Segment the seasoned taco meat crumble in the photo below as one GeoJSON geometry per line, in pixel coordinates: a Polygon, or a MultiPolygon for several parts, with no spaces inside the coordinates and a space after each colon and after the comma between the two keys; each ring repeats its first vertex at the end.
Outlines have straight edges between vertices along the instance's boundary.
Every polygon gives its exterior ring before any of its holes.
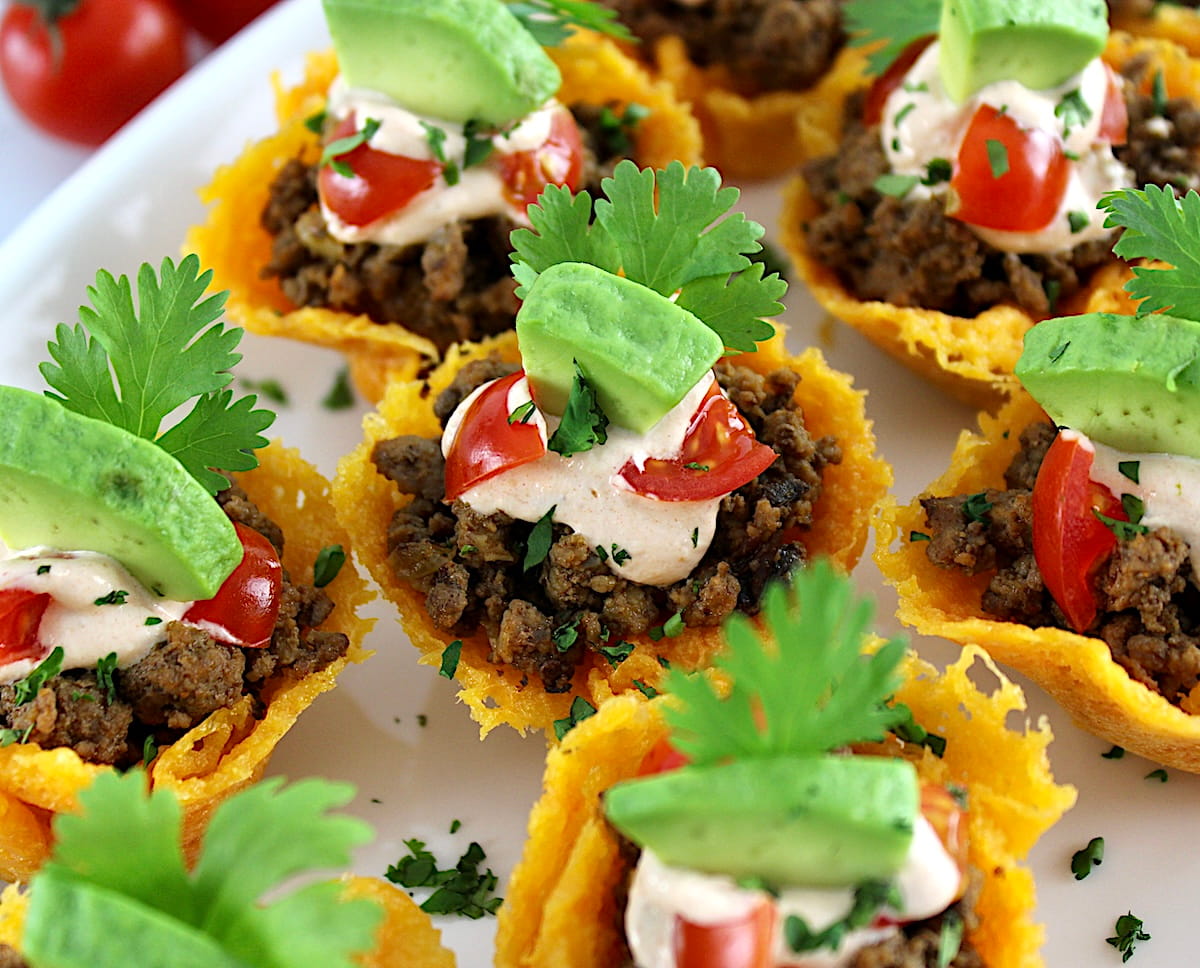
{"type": "MultiPolygon", "coordinates": [[[[1112,655],[1131,677],[1179,705],[1200,682],[1200,591],[1194,586],[1188,547],[1175,533],[1163,527],[1119,541],[1112,555],[1101,566],[1094,583],[1099,606],[1097,617],[1087,634],[1105,641],[1112,655]]],[[[975,496],[923,498],[930,538],[925,551],[933,564],[971,574],[995,571],[980,603],[984,614],[1034,627],[1053,626],[1070,630],[1069,623],[1046,590],[1033,555],[1030,498],[1038,467],[1057,431],[1051,424],[1039,423],[1026,428],[1021,437],[1021,447],[1004,476],[1008,490],[990,489],[975,496]]]]}
{"type": "MultiPolygon", "coordinates": [[[[785,368],[763,376],[743,367],[721,363],[716,369],[718,380],[761,440],[781,455],[765,473],[722,499],[713,543],[689,578],[664,588],[635,584],[614,573],[583,537],[564,525],[554,524],[552,544],[544,562],[526,572],[522,567],[526,540],[534,526],[499,513],[482,516],[459,499],[448,507],[444,503],[444,464],[438,440],[406,436],[378,442],[371,456],[379,472],[415,497],[395,513],[388,527],[389,564],[396,575],[426,594],[426,610],[437,628],[462,635],[481,627],[487,631],[494,661],[510,665],[525,674],[538,673],[549,693],[568,691],[575,668],[586,652],[647,632],[678,612],[687,627],[716,626],[733,610],[755,613],[764,586],[805,562],[805,552],[795,533],[811,523],[825,465],[841,461],[841,450],[832,438],[811,439],[793,396],[798,377],[785,368]]],[[[467,365],[434,404],[442,423],[473,387],[516,369],[490,358],[467,365]]]]}
{"type": "MultiPolygon", "coordinates": [[[[128,767],[142,760],[145,738],[152,736],[158,745],[169,743],[219,709],[229,707],[247,694],[252,696],[259,714],[266,706],[265,689],[283,679],[300,678],[324,668],[347,651],[349,643],[346,635],[316,628],[330,615],[334,604],[322,590],[292,582],[285,569],[279,613],[270,645],[256,649],[225,646],[204,632],[173,621],[164,627],[164,639],[136,664],[114,670],[112,698],[91,669],[68,670],[49,680],[29,703],[17,704],[13,685],[0,686],[0,725],[24,734],[28,730],[27,740],[46,748],[69,747],[88,762],[128,767]]],[[[284,536],[278,526],[263,515],[236,484],[221,492],[218,499],[229,518],[259,530],[281,555],[284,536]]]]}

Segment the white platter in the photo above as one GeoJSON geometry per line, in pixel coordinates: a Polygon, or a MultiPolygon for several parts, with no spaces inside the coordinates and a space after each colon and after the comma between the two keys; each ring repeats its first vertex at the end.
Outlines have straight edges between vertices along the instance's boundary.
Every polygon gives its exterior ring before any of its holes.
{"type": "MultiPolygon", "coordinates": [[[[329,44],[317,0],[289,0],[208,58],[101,150],[0,245],[0,302],[6,350],[0,355],[0,382],[41,389],[36,368],[56,322],[72,322],[98,267],[132,274],[140,263],[178,255],[186,228],[203,215],[195,190],[207,182],[215,166],[236,156],[246,141],[272,130],[269,72],[279,69],[289,83],[299,79],[304,52],[329,44]]],[[[319,775],[352,781],[360,792],[351,809],[375,825],[379,838],[356,856],[355,871],[378,876],[405,852],[404,839],[424,839],[444,863],[455,861],[472,839],[481,842],[495,871],[505,878],[521,853],[526,813],[538,793],[544,744],[500,729],[483,743],[448,681],[419,665],[387,605],[379,605],[380,622],[368,643],[378,653],[366,666],[347,670],[338,689],[317,701],[278,749],[270,772],[286,776],[319,775]],[[447,831],[455,818],[463,825],[454,836],[447,831]]],[[[1106,941],[1118,916],[1130,910],[1143,919],[1153,939],[1140,945],[1132,963],[1172,968],[1196,963],[1191,897],[1200,885],[1200,852],[1193,844],[1200,800],[1200,779],[1170,770],[1168,783],[1143,779],[1156,765],[1132,756],[1113,762],[1099,756],[1109,745],[1079,731],[1036,687],[1024,683],[1032,716],[1047,716],[1058,736],[1050,751],[1058,778],[1079,787],[1079,803],[1032,853],[1047,941],[1043,953],[1050,968],[1120,965],[1120,956],[1106,941]],[[1069,871],[1070,854],[1096,835],[1106,838],[1105,863],[1085,881],[1075,882],[1069,871]]],[[[844,326],[828,322],[799,289],[790,295],[793,349],[816,341],[835,367],[854,374],[858,386],[867,389],[881,451],[896,467],[896,495],[905,502],[944,469],[958,431],[973,424],[974,415],[909,374],[844,326]]],[[[361,409],[333,414],[318,405],[341,364],[336,354],[247,335],[240,375],[250,379],[278,378],[290,395],[274,430],[331,475],[337,458],[358,441],[361,409]]],[[[438,919],[463,968],[489,965],[494,918],[477,921],[438,919]]],[[[895,633],[894,598],[867,557],[855,572],[860,589],[878,596],[881,633],[895,633]]],[[[779,186],[756,186],[745,193],[745,209],[774,231],[779,186]]],[[[937,663],[956,651],[941,641],[917,640],[918,651],[937,663]]]]}

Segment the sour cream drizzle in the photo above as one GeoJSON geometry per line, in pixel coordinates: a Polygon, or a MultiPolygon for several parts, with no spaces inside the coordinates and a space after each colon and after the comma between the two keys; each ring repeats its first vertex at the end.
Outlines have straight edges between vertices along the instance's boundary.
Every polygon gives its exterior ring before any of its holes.
{"type": "MultiPolygon", "coordinates": [[[[379,92],[347,87],[340,74],[330,87],[327,108],[328,116],[336,121],[352,115],[359,131],[370,117],[381,124],[368,143],[375,150],[422,160],[436,159],[430,143],[429,127],[443,131],[442,156],[458,167],[459,181],[451,186],[442,177],[399,212],[365,226],[347,225],[322,203],[321,208],[329,234],[342,243],[371,242],[402,246],[426,241],[440,229],[453,221],[505,215],[522,225],[529,224],[523,207],[508,199],[502,179],[493,165],[464,166],[467,144],[462,125],[410,112],[379,92]]],[[[490,138],[495,155],[532,151],[546,142],[550,136],[551,122],[560,105],[552,99],[507,131],[490,138]]]]}
{"type": "MultiPolygon", "coordinates": [[[[99,553],[80,551],[64,552],[40,547],[13,552],[0,543],[0,589],[20,588],[53,596],[38,627],[38,637],[48,653],[56,646],[64,648],[63,669],[92,667],[109,653],[116,652],[119,666],[126,667],[142,658],[164,635],[165,624],[181,618],[193,603],[165,600],[151,593],[117,561],[99,553]],[[97,604],[114,593],[124,592],[123,603],[97,604]],[[147,619],[159,620],[147,626],[147,619]]],[[[25,678],[43,659],[20,660],[0,666],[0,684],[25,678]]]]}
{"type": "MultiPolygon", "coordinates": [[[[881,131],[882,145],[893,173],[926,177],[928,164],[935,159],[954,161],[971,120],[982,103],[1004,111],[1023,128],[1050,131],[1063,138],[1065,150],[1079,159],[1071,162],[1068,185],[1058,212],[1044,229],[1034,232],[1012,232],[968,226],[989,244],[1003,251],[1048,253],[1068,250],[1085,241],[1108,238],[1114,230],[1103,228],[1104,217],[1095,208],[1102,194],[1133,184],[1133,173],[1114,158],[1110,145],[1097,140],[1108,86],[1107,67],[1097,58],[1057,88],[1035,91],[1009,79],[987,85],[962,104],[955,104],[943,88],[938,63],[938,41],[929,46],[885,103],[881,131]],[[1084,125],[1067,128],[1063,117],[1054,113],[1064,96],[1077,89],[1092,115],[1084,125]],[[1087,214],[1088,224],[1073,233],[1068,215],[1071,211],[1087,214]]],[[[932,186],[916,185],[907,197],[918,199],[946,193],[947,182],[932,186]]]]}
{"type": "MultiPolygon", "coordinates": [[[[565,524],[608,553],[607,566],[617,575],[642,584],[665,585],[686,577],[696,567],[712,540],[720,498],[698,501],[664,501],[634,493],[616,473],[630,459],[641,467],[649,457],[670,458],[679,453],[692,418],[715,378],[703,378],[681,401],[644,435],[609,424],[607,443],[567,458],[549,450],[540,458],[475,484],[461,498],[482,514],[502,511],[515,519],[536,523],[554,506],[553,520],[565,524]],[[628,557],[613,554],[613,546],[628,553],[628,557]]],[[[481,387],[460,404],[448,422],[442,440],[443,454],[448,454],[463,417],[481,387]]],[[[527,380],[521,379],[509,393],[509,413],[531,398],[527,380]]],[[[553,435],[560,418],[539,415],[544,435],[553,435]]]]}

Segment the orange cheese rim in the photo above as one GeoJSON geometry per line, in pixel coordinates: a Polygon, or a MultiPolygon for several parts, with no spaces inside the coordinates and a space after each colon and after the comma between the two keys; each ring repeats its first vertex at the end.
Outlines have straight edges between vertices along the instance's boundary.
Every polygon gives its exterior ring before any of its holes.
{"type": "MultiPolygon", "coordinates": [[[[918,500],[906,507],[884,504],[878,521],[875,559],[886,580],[898,589],[900,619],[924,634],[944,637],[965,646],[979,645],[996,660],[1024,674],[1048,692],[1083,729],[1142,756],[1187,772],[1200,773],[1200,717],[1171,704],[1162,695],[1134,680],[1113,660],[1105,642],[1057,628],[1034,628],[989,617],[981,612],[980,603],[990,575],[966,576],[930,564],[922,543],[908,541],[909,532],[925,530],[925,517],[918,500]]],[[[1019,447],[1020,432],[1029,424],[1046,416],[1027,393],[1018,390],[996,417],[980,415],[980,433],[962,433],[947,471],[928,487],[925,494],[939,496],[972,493],[991,487],[1004,488],[1003,472],[1019,447]]]]}
{"type": "MultiPolygon", "coordinates": [[[[1034,843],[1075,802],[1075,789],[1054,783],[1046,753],[1052,732],[1044,721],[1017,731],[1006,726],[1011,714],[1026,709],[1021,689],[1003,677],[985,655],[972,648],[943,674],[911,655],[906,661],[906,681],[895,697],[910,707],[918,723],[948,740],[943,760],[924,750],[908,750],[923,778],[939,784],[958,784],[968,790],[970,861],[985,877],[976,909],[981,925],[967,936],[990,968],[1032,968],[1043,964],[1038,954],[1044,930],[1031,920],[1036,895],[1031,874],[1020,863],[1034,843]],[[983,692],[974,682],[981,677],[997,684],[983,692]]],[[[511,878],[499,916],[495,962],[498,968],[544,968],[567,963],[576,968],[600,968],[618,963],[624,946],[615,899],[629,869],[603,813],[602,793],[615,783],[633,776],[646,752],[668,732],[660,713],[661,700],[646,701],[637,693],[616,697],[576,727],[548,755],[541,797],[531,812],[525,851],[511,878]]]]}
{"type": "MultiPolygon", "coordinates": [[[[349,559],[327,590],[337,606],[321,628],[346,634],[351,642],[349,653],[321,671],[268,689],[266,715],[256,720],[247,696],[229,708],[216,711],[170,746],[161,748],[149,771],[154,785],[173,789],[184,809],[185,848],[190,855],[196,849],[209,815],[223,799],[260,778],[275,747],[303,711],[318,695],[331,689],[345,663],[366,658],[361,642],[375,620],[359,619],[356,611],[374,596],[349,559]]],[[[44,750],[35,744],[13,744],[0,750],[0,879],[21,881],[43,864],[52,845],[51,823],[56,813],[77,809],[77,795],[98,773],[112,768],[84,762],[73,750],[62,748],[44,750]]],[[[308,576],[320,548],[337,543],[352,548],[347,532],[335,523],[328,482],[295,451],[276,442],[258,453],[261,467],[237,479],[257,505],[282,528],[286,537],[283,564],[294,576],[308,576]]]]}
{"type": "MultiPolygon", "coordinates": [[[[1018,385],[1012,373],[1023,347],[1024,333],[1038,321],[1018,306],[1003,304],[985,310],[976,317],[960,317],[937,311],[858,299],[841,283],[833,269],[816,261],[808,249],[802,226],[821,212],[802,177],[796,177],[786,189],[781,228],[781,240],[799,274],[823,308],[869,337],[876,345],[931,382],[970,405],[994,411],[1018,385]]],[[[1164,40],[1132,36],[1119,31],[1112,31],[1103,58],[1117,71],[1139,56],[1149,57],[1156,68],[1145,71],[1142,86],[1148,92],[1157,68],[1161,69],[1169,96],[1190,96],[1200,102],[1200,60],[1192,59],[1184,49],[1164,40]]],[[[1134,307],[1121,289],[1130,276],[1128,269],[1115,260],[1095,273],[1088,287],[1058,307],[1058,314],[1095,311],[1132,312],[1134,307]]],[[[842,132],[840,115],[834,128],[825,131],[825,139],[836,141],[842,132]]]]}
{"type": "MultiPolygon", "coordinates": [[[[409,499],[376,471],[369,457],[375,443],[404,433],[437,438],[442,429],[432,411],[434,400],[466,363],[494,351],[507,361],[518,361],[515,334],[509,333],[482,343],[454,347],[426,381],[393,382],[377,411],[364,419],[364,442],[340,462],[333,489],[333,501],[362,562],[399,611],[402,624],[425,664],[437,665],[447,644],[456,638],[434,627],[424,608],[424,595],[395,576],[387,562],[386,529],[394,511],[409,499]]],[[[762,373],[786,365],[803,376],[796,392],[812,437],[835,436],[843,452],[842,464],[829,466],[813,524],[803,539],[811,556],[829,556],[840,569],[850,571],[863,551],[872,508],[882,500],[893,479],[890,465],[877,455],[872,427],[865,414],[863,393],[853,389],[850,378],[829,368],[818,350],[810,349],[799,356],[787,356],[780,334],[738,361],[762,373]]],[[[456,675],[460,687],[459,698],[467,704],[483,735],[502,723],[524,732],[530,728],[552,731],[554,721],[567,717],[574,697],[583,696],[596,707],[613,693],[658,683],[663,671],[657,655],[688,668],[705,666],[722,643],[719,629],[698,628],[654,644],[647,636],[636,637],[634,653],[614,669],[599,655],[590,655],[581,663],[569,693],[547,694],[534,676],[527,680],[515,669],[490,663],[487,636],[482,630],[464,638],[456,675]]]]}
{"type": "MultiPolygon", "coordinates": [[[[271,237],[258,221],[275,175],[291,158],[302,157],[311,164],[319,157],[319,141],[303,122],[324,108],[326,92],[338,68],[332,50],[309,54],[304,78],[298,86],[285,90],[274,77],[279,131],[247,146],[238,159],[220,168],[199,195],[208,208],[206,220],[189,230],[183,250],[197,253],[203,265],[214,270],[213,290],[229,289],[227,313],[232,320],[259,334],[291,338],[340,350],[350,356],[355,384],[374,403],[389,378],[409,379],[438,354],[432,342],[395,323],[374,323],[369,317],[316,307],[295,308],[274,279],[262,279],[258,271],[270,261],[271,237]]],[[[564,78],[558,97],[563,103],[639,104],[651,110],[635,132],[635,158],[643,164],[662,168],[675,159],[687,165],[700,164],[701,137],[699,127],[688,106],[677,100],[668,84],[653,80],[645,69],[604,36],[578,32],[562,46],[548,50],[564,78]]]]}

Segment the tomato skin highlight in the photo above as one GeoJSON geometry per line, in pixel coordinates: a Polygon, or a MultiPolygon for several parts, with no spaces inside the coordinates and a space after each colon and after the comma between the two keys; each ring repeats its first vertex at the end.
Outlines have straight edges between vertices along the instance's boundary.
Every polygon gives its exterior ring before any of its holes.
{"type": "Polygon", "coordinates": [[[895,89],[900,86],[905,76],[928,46],[936,39],[936,35],[929,35],[912,42],[901,52],[884,73],[878,76],[869,89],[862,106],[862,120],[865,125],[870,126],[881,122],[886,101],[895,89]]]}
{"type": "Polygon", "coordinates": [[[1060,433],[1046,453],[1032,492],[1032,520],[1034,557],[1047,589],[1076,632],[1085,633],[1095,619],[1097,604],[1093,583],[1094,574],[1101,563],[1115,548],[1117,539],[1111,530],[1096,517],[1095,510],[1116,520],[1129,520],[1119,499],[1106,488],[1089,479],[1094,454],[1077,439],[1060,433]]]}
{"type": "Polygon", "coordinates": [[[676,968],[774,968],[773,938],[776,917],[775,904],[765,900],[742,917],[715,924],[697,924],[677,915],[675,923],[674,948],[676,968]]]}
{"type": "Polygon", "coordinates": [[[961,221],[984,228],[1018,232],[1037,231],[1048,225],[1058,211],[1066,190],[1070,169],[1060,139],[1055,135],[1041,130],[1021,128],[1012,117],[982,103],[972,118],[955,160],[950,184],[957,203],[948,208],[947,214],[961,221]],[[1007,171],[996,177],[989,154],[989,142],[1002,144],[1007,161],[1007,171]]]}
{"type": "Polygon", "coordinates": [[[279,610],[282,585],[282,566],[274,548],[266,537],[248,526],[235,522],[235,528],[244,550],[243,558],[212,599],[196,601],[182,617],[182,623],[202,629],[218,641],[235,646],[257,648],[270,644],[279,610]]]}
{"type": "Polygon", "coordinates": [[[0,665],[25,659],[38,659],[47,651],[38,638],[38,629],[45,611],[53,597],[47,592],[40,593],[20,588],[0,589],[0,665]]]}
{"type": "Polygon", "coordinates": [[[453,501],[472,486],[497,474],[537,459],[546,453],[546,445],[538,426],[532,423],[510,422],[507,401],[510,388],[525,376],[523,371],[518,371],[485,387],[473,401],[464,415],[446,458],[445,471],[446,501],[453,501]]]}
{"type": "Polygon", "coordinates": [[[186,25],[166,0],[83,0],[55,22],[61,38],[61,56],[57,58],[49,29],[34,6],[11,2],[0,21],[0,76],[15,106],[32,124],[57,137],[86,145],[100,145],[187,69],[186,25]]]}
{"type": "Polygon", "coordinates": [[[578,188],[582,173],[583,155],[581,135],[572,115],[566,108],[560,107],[553,117],[548,140],[540,147],[531,151],[498,156],[497,162],[509,199],[522,208],[534,203],[547,185],[566,186],[575,192],[578,188]]]}
{"type": "Polygon", "coordinates": [[[214,45],[220,45],[273,5],[276,0],[173,0],[173,4],[190,26],[214,45]]]}

